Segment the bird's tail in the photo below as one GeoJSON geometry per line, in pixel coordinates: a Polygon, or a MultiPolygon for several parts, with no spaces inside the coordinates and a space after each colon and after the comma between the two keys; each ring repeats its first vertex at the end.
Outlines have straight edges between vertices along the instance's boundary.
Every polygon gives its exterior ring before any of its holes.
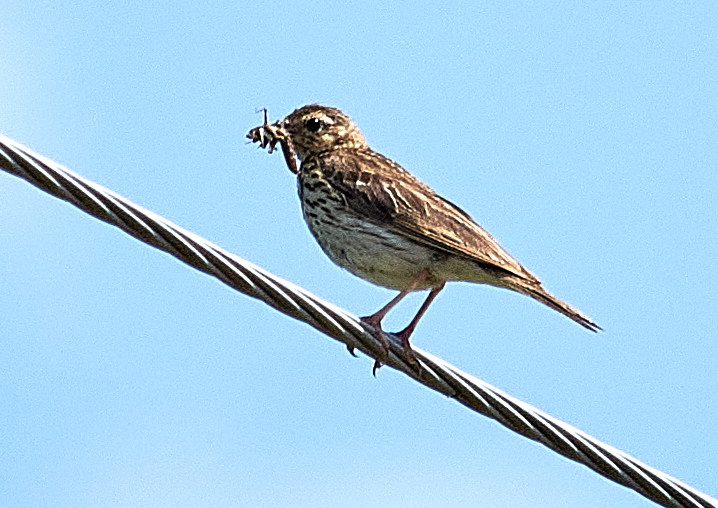
{"type": "Polygon", "coordinates": [[[524,283],[519,285],[510,285],[511,289],[526,295],[542,303],[568,317],[582,326],[591,331],[596,332],[603,329],[581,312],[547,292],[540,284],[528,284],[524,283]]]}

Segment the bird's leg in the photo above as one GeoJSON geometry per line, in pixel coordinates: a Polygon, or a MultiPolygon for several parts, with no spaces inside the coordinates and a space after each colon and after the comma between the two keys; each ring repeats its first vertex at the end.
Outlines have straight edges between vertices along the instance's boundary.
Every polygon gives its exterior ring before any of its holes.
{"type": "Polygon", "coordinates": [[[407,354],[415,363],[417,361],[409,342],[409,338],[413,332],[419,321],[435,298],[444,287],[446,282],[442,282],[439,286],[432,288],[428,296],[408,326],[403,330],[396,334],[401,340],[407,354]]]}
{"type": "MultiPolygon", "coordinates": [[[[360,318],[361,322],[371,325],[377,332],[376,337],[380,340],[384,354],[384,359],[388,358],[389,352],[389,343],[381,326],[381,322],[388,312],[395,306],[408,294],[414,290],[417,286],[425,281],[429,274],[429,270],[425,267],[417,275],[413,282],[407,288],[403,290],[387,304],[378,311],[370,316],[360,318]]],[[[438,290],[432,290],[430,297],[422,306],[419,312],[410,325],[401,334],[409,330],[406,341],[402,338],[402,342],[405,346],[405,350],[412,360],[417,362],[410,347],[407,347],[408,343],[408,337],[415,327],[419,319],[435,296],[434,291],[438,294],[438,290]]],[[[373,369],[373,374],[381,365],[381,361],[376,359],[373,369]]]]}
{"type": "MultiPolygon", "coordinates": [[[[411,291],[412,287],[410,286],[409,288],[402,291],[387,304],[378,311],[370,316],[360,318],[361,322],[371,325],[376,330],[375,337],[381,342],[384,360],[388,359],[389,351],[389,343],[382,328],[381,323],[382,320],[389,311],[411,291]]],[[[375,376],[376,371],[381,365],[381,361],[377,358],[374,364],[373,373],[375,376]]]]}

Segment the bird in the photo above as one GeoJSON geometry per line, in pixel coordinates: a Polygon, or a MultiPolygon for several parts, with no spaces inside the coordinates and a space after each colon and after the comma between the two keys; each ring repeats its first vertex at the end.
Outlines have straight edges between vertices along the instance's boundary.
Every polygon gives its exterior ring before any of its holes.
{"type": "MultiPolygon", "coordinates": [[[[381,324],[386,314],[411,292],[429,290],[428,295],[407,327],[395,334],[400,339],[409,361],[417,362],[409,341],[419,321],[447,282],[462,281],[507,289],[530,297],[566,316],[590,331],[603,330],[587,316],[546,291],[539,279],[506,252],[492,236],[461,208],[441,196],[397,163],[372,149],[353,120],[339,109],[311,103],[297,109],[282,120],[269,125],[265,116],[264,125],[251,130],[247,137],[265,147],[268,143],[271,150],[280,141],[289,168],[297,174],[297,187],[304,220],[322,250],[336,265],[373,284],[398,291],[395,297],[372,315],[360,319],[373,328],[387,358],[389,345],[381,324]],[[301,163],[297,169],[295,158],[301,163]]],[[[377,358],[373,372],[382,364],[377,358]]]]}

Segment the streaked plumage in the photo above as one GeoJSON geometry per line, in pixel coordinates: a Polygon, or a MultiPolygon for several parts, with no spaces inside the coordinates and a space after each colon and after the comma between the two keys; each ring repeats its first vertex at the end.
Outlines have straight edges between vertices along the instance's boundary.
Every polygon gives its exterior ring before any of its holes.
{"type": "MultiPolygon", "coordinates": [[[[422,314],[447,281],[465,281],[502,287],[530,296],[574,320],[589,330],[596,331],[601,328],[580,312],[545,291],[538,279],[513,258],[480,226],[462,209],[440,196],[396,163],[371,149],[353,121],[340,110],[314,104],[302,107],[271,127],[272,146],[280,139],[288,139],[301,164],[298,173],[298,189],[305,220],[319,244],[332,261],[355,275],[375,284],[400,291],[400,295],[378,312],[364,320],[380,330],[381,318],[409,291],[432,289],[429,297],[407,329],[398,333],[411,356],[408,339],[422,314]]],[[[249,139],[267,144],[261,137],[266,133],[258,128],[250,132],[249,139]]]]}

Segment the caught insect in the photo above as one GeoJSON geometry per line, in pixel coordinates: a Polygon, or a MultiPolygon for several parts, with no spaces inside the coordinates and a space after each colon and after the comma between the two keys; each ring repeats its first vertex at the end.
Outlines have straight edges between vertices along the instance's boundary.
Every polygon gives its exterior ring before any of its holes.
{"type": "Polygon", "coordinates": [[[268,153],[272,153],[276,148],[277,142],[281,146],[285,161],[290,171],[295,174],[299,173],[296,163],[296,153],[290,137],[283,129],[279,121],[272,124],[268,123],[267,109],[263,107],[264,121],[263,125],[251,129],[246,137],[254,143],[258,142],[261,148],[268,148],[268,153]]]}

